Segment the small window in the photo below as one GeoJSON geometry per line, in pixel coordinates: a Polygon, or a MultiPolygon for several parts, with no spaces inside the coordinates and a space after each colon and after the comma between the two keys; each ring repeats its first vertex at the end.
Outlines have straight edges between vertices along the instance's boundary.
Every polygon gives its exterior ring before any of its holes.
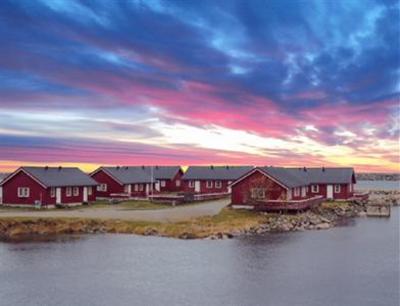
{"type": "Polygon", "coordinates": [[[251,198],[256,200],[265,199],[265,188],[252,188],[251,191],[251,198]]]}
{"type": "Polygon", "coordinates": [[[55,190],[56,192],[55,187],[51,187],[50,192],[51,199],[52,198],[56,197],[55,196],[55,190]]]}
{"type": "Polygon", "coordinates": [[[311,185],[312,194],[313,193],[318,193],[319,191],[319,185],[311,185]]]}
{"type": "Polygon", "coordinates": [[[72,195],[72,191],[71,187],[66,187],[66,196],[69,197],[72,195]]]}
{"type": "Polygon", "coordinates": [[[79,196],[79,187],[73,187],[73,195],[75,196],[79,196]]]}
{"type": "Polygon", "coordinates": [[[107,190],[107,184],[101,184],[97,186],[97,190],[102,192],[106,192],[107,190]]]}
{"type": "Polygon", "coordinates": [[[18,191],[18,197],[21,198],[28,198],[30,193],[30,189],[27,187],[18,187],[17,193],[18,191]]]}
{"type": "Polygon", "coordinates": [[[294,190],[294,196],[300,196],[300,188],[299,187],[295,187],[294,190]]]}
{"type": "Polygon", "coordinates": [[[143,191],[144,189],[144,185],[143,184],[139,184],[139,191],[143,191]]]}
{"type": "Polygon", "coordinates": [[[215,188],[221,189],[222,187],[222,181],[215,181],[215,188]]]}
{"type": "Polygon", "coordinates": [[[139,188],[138,184],[135,184],[134,186],[134,190],[136,193],[139,189],[139,188]]]}
{"type": "Polygon", "coordinates": [[[195,186],[195,185],[194,181],[189,181],[189,186],[190,188],[194,188],[195,186]]]}
{"type": "Polygon", "coordinates": [[[129,192],[129,185],[124,185],[124,192],[127,193],[129,192]]]}
{"type": "Polygon", "coordinates": [[[340,193],[341,189],[341,186],[339,184],[335,184],[337,185],[334,185],[334,192],[336,193],[340,193]]]}
{"type": "Polygon", "coordinates": [[[166,181],[165,180],[161,180],[160,182],[160,186],[162,187],[166,187],[166,181]]]}
{"type": "Polygon", "coordinates": [[[89,196],[92,195],[92,187],[87,187],[88,194],[89,196]]]}
{"type": "Polygon", "coordinates": [[[213,181],[206,181],[206,187],[208,188],[212,188],[213,186],[213,181]]]}
{"type": "Polygon", "coordinates": [[[176,180],[176,187],[180,187],[181,185],[181,181],[180,180],[176,180]]]}

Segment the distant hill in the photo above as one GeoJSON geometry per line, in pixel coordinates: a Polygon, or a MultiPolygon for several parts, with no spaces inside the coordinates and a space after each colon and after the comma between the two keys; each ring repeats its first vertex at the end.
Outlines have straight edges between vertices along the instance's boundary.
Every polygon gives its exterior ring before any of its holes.
{"type": "Polygon", "coordinates": [[[396,181],[400,180],[400,173],[356,173],[356,179],[359,180],[377,180],[392,181],[396,181]]]}

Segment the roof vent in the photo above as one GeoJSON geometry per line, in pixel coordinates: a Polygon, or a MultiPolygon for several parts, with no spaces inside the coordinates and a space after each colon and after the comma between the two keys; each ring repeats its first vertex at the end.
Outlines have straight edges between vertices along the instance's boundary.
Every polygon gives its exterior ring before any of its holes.
{"type": "Polygon", "coordinates": [[[228,169],[230,168],[229,165],[228,166],[227,164],[226,169],[230,170],[228,169]]]}
{"type": "Polygon", "coordinates": [[[47,165],[43,168],[46,170],[48,170],[49,167],[47,165]]]}
{"type": "Polygon", "coordinates": [[[59,166],[58,169],[60,172],[62,168],[62,166],[59,166]]]}
{"type": "Polygon", "coordinates": [[[142,167],[143,171],[145,168],[145,166],[143,164],[142,167]]]}
{"type": "Polygon", "coordinates": [[[159,169],[159,166],[157,165],[156,164],[155,169],[159,169]]]}
{"type": "Polygon", "coordinates": [[[130,168],[127,166],[126,165],[125,170],[128,170],[130,168]]]}
{"type": "Polygon", "coordinates": [[[324,173],[325,171],[325,167],[323,165],[322,170],[324,173]]]}
{"type": "Polygon", "coordinates": [[[306,172],[307,172],[307,168],[305,167],[303,167],[303,171],[306,172]]]}
{"type": "Polygon", "coordinates": [[[116,166],[116,169],[119,170],[120,168],[120,166],[116,166]]]}
{"type": "Polygon", "coordinates": [[[212,164],[210,167],[213,171],[214,167],[212,164]]]}

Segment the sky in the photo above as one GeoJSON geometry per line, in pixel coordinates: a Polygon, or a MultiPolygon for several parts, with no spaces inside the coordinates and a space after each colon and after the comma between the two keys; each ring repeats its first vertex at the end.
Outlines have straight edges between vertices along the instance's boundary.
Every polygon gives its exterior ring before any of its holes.
{"type": "Polygon", "coordinates": [[[89,172],[100,165],[221,165],[232,164],[288,166],[351,166],[361,172],[399,172],[400,22],[398,1],[342,0],[267,0],[157,1],[15,0],[1,0],[0,5],[0,171],[10,171],[22,165],[76,165],[89,172]]]}

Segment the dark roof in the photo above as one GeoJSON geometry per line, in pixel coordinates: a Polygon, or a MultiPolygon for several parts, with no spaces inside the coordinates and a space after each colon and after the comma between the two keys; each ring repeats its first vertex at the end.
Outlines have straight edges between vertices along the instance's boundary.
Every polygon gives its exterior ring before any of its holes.
{"type": "Polygon", "coordinates": [[[192,166],[188,168],[183,177],[184,180],[197,180],[195,179],[201,180],[205,179],[222,180],[235,180],[254,168],[251,166],[192,166]]]}
{"type": "Polygon", "coordinates": [[[261,169],[269,175],[277,180],[286,186],[290,188],[312,184],[317,184],[315,183],[324,184],[344,184],[351,183],[354,179],[354,168],[294,168],[272,167],[262,167],[261,169]]]}
{"type": "Polygon", "coordinates": [[[79,186],[92,186],[97,185],[97,182],[78,168],[74,167],[21,167],[21,169],[29,174],[35,178],[47,187],[79,186]]]}
{"type": "Polygon", "coordinates": [[[118,166],[116,167],[100,167],[103,169],[118,181],[123,184],[142,183],[151,183],[151,178],[150,171],[146,167],[136,166],[130,167],[132,166],[118,166]]]}
{"type": "Polygon", "coordinates": [[[0,173],[0,183],[1,183],[3,179],[10,175],[10,173],[0,173]]]}
{"type": "MultiPolygon", "coordinates": [[[[173,179],[178,172],[181,171],[181,167],[179,166],[155,166],[153,167],[154,175],[155,179],[173,179]]],[[[145,168],[149,168],[151,167],[147,167],[145,168]]]]}

